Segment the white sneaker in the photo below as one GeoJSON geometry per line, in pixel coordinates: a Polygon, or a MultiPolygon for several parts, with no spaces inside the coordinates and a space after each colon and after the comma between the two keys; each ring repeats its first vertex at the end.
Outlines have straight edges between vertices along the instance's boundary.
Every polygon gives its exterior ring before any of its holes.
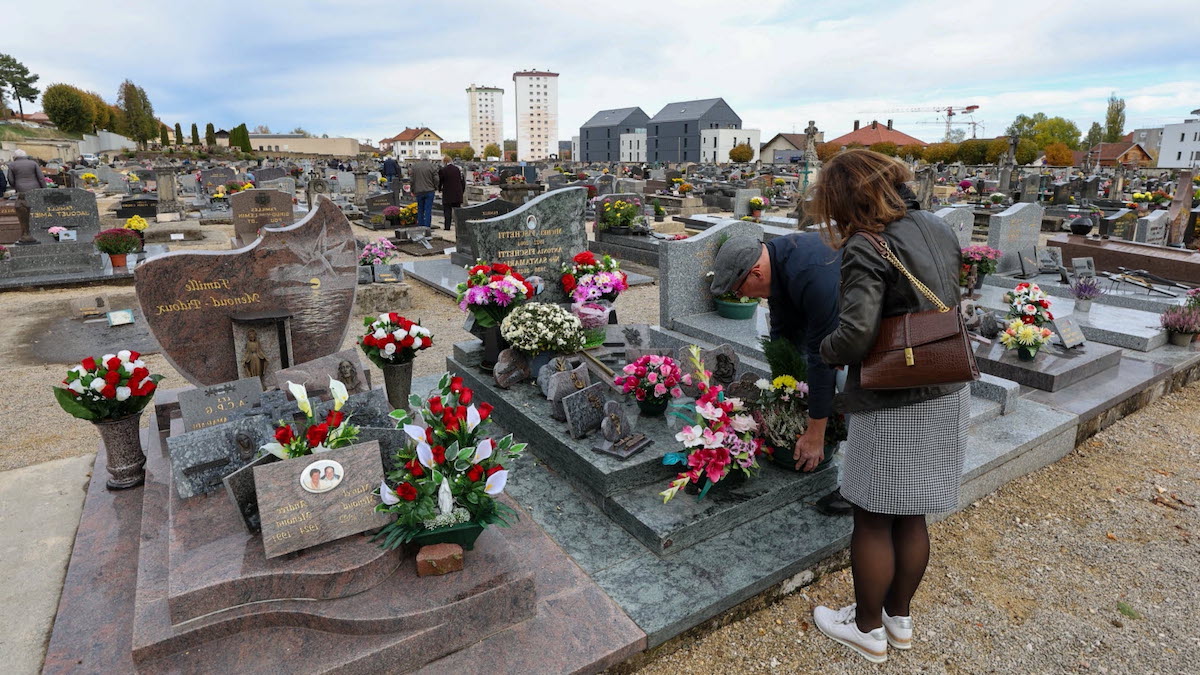
{"type": "Polygon", "coordinates": [[[904,650],[912,648],[912,639],[913,625],[911,616],[890,617],[885,608],[882,613],[882,619],[888,643],[895,648],[904,650]]]}
{"type": "Polygon", "coordinates": [[[849,647],[869,661],[875,663],[887,662],[887,652],[888,642],[885,629],[881,627],[866,633],[861,632],[855,623],[856,613],[856,605],[852,604],[839,610],[834,610],[824,606],[818,606],[814,611],[814,621],[820,631],[833,640],[849,647]]]}

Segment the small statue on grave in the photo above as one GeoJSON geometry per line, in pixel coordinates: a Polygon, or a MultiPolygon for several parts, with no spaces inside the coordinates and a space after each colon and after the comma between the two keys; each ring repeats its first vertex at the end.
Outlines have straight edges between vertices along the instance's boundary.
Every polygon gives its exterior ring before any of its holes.
{"type": "Polygon", "coordinates": [[[733,361],[727,354],[720,353],[715,356],[716,366],[713,372],[713,379],[717,382],[723,385],[728,385],[734,381],[736,370],[736,366],[733,361]]]}
{"type": "Polygon", "coordinates": [[[238,448],[238,456],[243,461],[249,461],[253,458],[258,446],[250,436],[246,432],[240,431],[235,435],[235,443],[238,448]]]}
{"type": "Polygon", "coordinates": [[[366,392],[367,388],[366,384],[359,376],[358,371],[349,360],[342,360],[338,365],[338,374],[336,379],[345,385],[348,394],[352,395],[366,392]]]}
{"type": "Polygon", "coordinates": [[[243,364],[247,377],[262,377],[266,371],[269,362],[267,357],[263,350],[255,329],[250,329],[247,333],[246,341],[244,351],[243,364]]]}
{"type": "Polygon", "coordinates": [[[630,430],[624,408],[619,401],[607,401],[604,411],[605,415],[601,423],[601,431],[604,439],[614,443],[627,436],[630,430]]]}
{"type": "Polygon", "coordinates": [[[1005,327],[1005,324],[997,318],[993,312],[985,312],[980,320],[979,333],[982,337],[989,339],[995,339],[1005,327]]]}
{"type": "Polygon", "coordinates": [[[449,515],[453,512],[454,504],[454,500],[450,486],[447,478],[443,477],[438,493],[437,500],[439,515],[449,515]]]}

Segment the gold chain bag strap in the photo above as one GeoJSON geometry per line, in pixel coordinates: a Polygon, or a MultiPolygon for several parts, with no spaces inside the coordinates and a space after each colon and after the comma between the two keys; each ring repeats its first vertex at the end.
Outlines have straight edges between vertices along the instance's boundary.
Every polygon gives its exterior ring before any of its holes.
{"type": "Polygon", "coordinates": [[[925,285],[908,271],[888,245],[885,239],[877,234],[860,231],[872,244],[881,257],[894,266],[937,309],[910,313],[882,319],[879,334],[873,347],[861,364],[860,385],[865,390],[888,390],[952,384],[968,382],[979,378],[979,372],[965,325],[958,309],[949,307],[925,285]]]}

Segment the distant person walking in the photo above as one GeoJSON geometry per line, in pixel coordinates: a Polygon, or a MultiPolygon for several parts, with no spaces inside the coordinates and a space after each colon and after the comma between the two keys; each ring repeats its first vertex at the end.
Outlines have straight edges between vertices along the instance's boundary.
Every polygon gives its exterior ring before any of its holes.
{"type": "Polygon", "coordinates": [[[382,164],[382,175],[388,180],[389,184],[396,180],[400,173],[400,169],[399,164],[394,157],[388,157],[382,164]]]}
{"type": "Polygon", "coordinates": [[[454,164],[449,156],[443,156],[443,165],[438,173],[439,181],[442,193],[442,197],[444,224],[444,230],[450,230],[452,225],[453,212],[455,208],[462,206],[466,185],[465,176],[461,170],[454,164]]]}
{"type": "Polygon", "coordinates": [[[38,243],[30,234],[30,209],[26,200],[27,194],[34,190],[45,188],[45,179],[40,166],[38,162],[29,157],[25,151],[19,149],[13,152],[13,160],[9,162],[8,168],[12,187],[16,192],[17,196],[16,213],[22,229],[22,235],[17,243],[28,244],[38,243]]]}
{"type": "Polygon", "coordinates": [[[412,191],[416,198],[418,209],[417,226],[425,228],[427,235],[431,236],[432,222],[432,210],[439,179],[438,169],[433,162],[427,159],[421,159],[414,164],[411,171],[412,191]]]}

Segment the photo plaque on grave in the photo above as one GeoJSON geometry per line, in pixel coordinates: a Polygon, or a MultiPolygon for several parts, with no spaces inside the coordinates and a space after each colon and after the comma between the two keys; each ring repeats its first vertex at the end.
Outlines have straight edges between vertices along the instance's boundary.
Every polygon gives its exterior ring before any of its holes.
{"type": "Polygon", "coordinates": [[[1096,269],[1093,257],[1082,257],[1080,258],[1072,258],[1072,269],[1076,278],[1091,277],[1096,277],[1096,269]]]}

